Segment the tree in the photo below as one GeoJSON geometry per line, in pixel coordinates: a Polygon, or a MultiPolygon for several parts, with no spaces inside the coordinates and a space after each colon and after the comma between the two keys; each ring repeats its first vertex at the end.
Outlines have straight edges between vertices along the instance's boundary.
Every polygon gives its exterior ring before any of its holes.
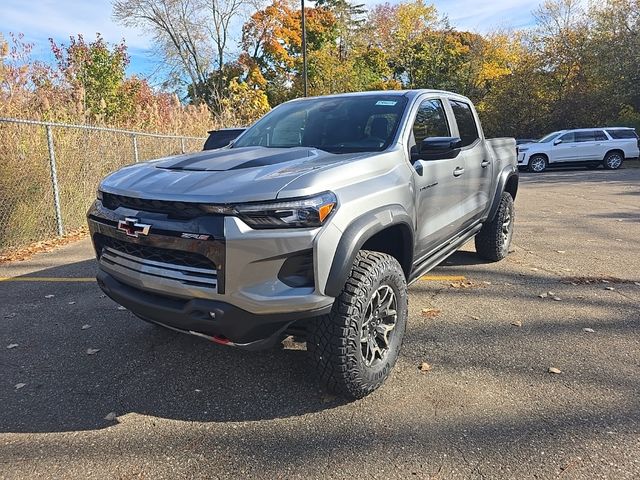
{"type": "Polygon", "coordinates": [[[125,69],[129,62],[129,58],[124,41],[111,48],[98,33],[95,40],[87,43],[81,34],[76,38],[71,35],[69,45],[58,45],[53,39],[49,39],[59,70],[82,103],[84,110],[94,116],[99,116],[109,120],[116,118],[127,108],[127,99],[123,89],[125,78],[125,69]]]}
{"type": "Polygon", "coordinates": [[[143,27],[152,34],[159,48],[159,53],[172,68],[170,75],[178,81],[190,85],[189,93],[193,102],[197,103],[205,101],[214,114],[220,111],[223,92],[225,86],[222,82],[231,34],[231,27],[234,20],[242,15],[249,0],[115,0],[113,4],[114,17],[124,25],[143,27]]]}

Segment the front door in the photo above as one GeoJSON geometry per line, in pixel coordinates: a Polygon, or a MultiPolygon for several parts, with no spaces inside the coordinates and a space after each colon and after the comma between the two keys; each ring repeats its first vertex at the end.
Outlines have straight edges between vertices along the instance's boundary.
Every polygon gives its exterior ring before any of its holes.
{"type": "Polygon", "coordinates": [[[460,208],[463,189],[463,177],[456,172],[464,171],[464,159],[461,155],[456,158],[427,160],[420,159],[419,148],[423,139],[430,137],[451,137],[451,131],[442,99],[432,98],[421,102],[414,121],[409,144],[409,151],[414,170],[414,178],[416,197],[416,245],[416,259],[419,259],[451,237],[458,229],[462,212],[460,208]]]}

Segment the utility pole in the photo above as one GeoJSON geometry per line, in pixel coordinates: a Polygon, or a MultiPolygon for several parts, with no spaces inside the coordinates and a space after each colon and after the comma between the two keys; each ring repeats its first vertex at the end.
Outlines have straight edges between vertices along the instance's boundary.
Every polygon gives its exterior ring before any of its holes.
{"type": "Polygon", "coordinates": [[[306,46],[306,37],[305,14],[305,0],[301,0],[302,9],[301,14],[302,41],[303,70],[303,96],[307,97],[308,92],[307,69],[306,46]]]}

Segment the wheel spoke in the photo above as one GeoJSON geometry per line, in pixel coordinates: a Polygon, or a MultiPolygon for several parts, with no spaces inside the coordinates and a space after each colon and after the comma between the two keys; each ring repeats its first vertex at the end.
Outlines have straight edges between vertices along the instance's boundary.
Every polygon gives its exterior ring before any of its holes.
{"type": "Polygon", "coordinates": [[[376,332],[377,336],[383,340],[385,348],[389,348],[389,335],[395,327],[395,323],[391,324],[382,323],[376,327],[376,332]]]}

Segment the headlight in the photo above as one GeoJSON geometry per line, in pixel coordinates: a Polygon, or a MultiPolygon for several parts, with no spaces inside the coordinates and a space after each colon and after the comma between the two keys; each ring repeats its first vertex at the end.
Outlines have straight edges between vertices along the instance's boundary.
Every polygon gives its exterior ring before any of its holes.
{"type": "Polygon", "coordinates": [[[103,193],[102,191],[98,189],[96,195],[97,199],[101,201],[103,200],[103,193]]]}
{"type": "Polygon", "coordinates": [[[242,204],[233,206],[234,213],[251,227],[257,229],[290,228],[294,227],[301,228],[320,227],[336,208],[337,204],[337,197],[329,191],[315,196],[288,200],[260,203],[242,204]]]}

